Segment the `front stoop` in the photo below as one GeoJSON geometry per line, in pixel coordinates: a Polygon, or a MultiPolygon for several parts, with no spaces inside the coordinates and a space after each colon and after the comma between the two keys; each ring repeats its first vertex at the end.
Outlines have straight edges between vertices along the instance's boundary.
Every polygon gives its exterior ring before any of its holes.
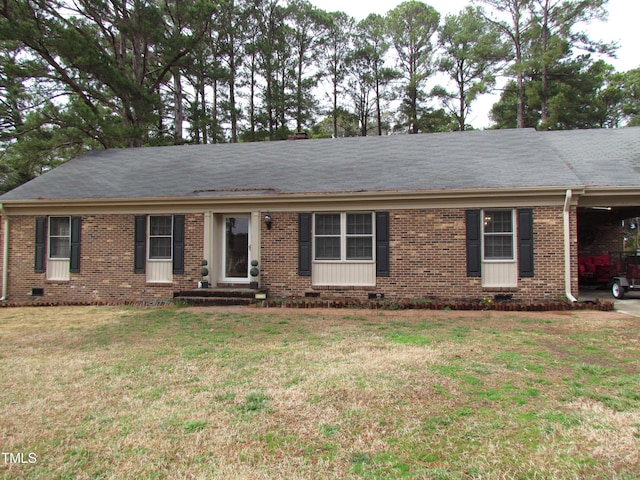
{"type": "Polygon", "coordinates": [[[204,288],[174,292],[174,301],[187,303],[191,305],[206,306],[218,306],[247,305],[254,303],[257,290],[247,288],[227,287],[213,287],[211,288],[204,288]]]}

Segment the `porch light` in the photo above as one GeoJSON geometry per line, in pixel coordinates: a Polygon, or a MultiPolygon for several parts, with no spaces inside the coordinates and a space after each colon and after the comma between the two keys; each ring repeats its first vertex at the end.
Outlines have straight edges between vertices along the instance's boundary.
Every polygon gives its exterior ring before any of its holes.
{"type": "Polygon", "coordinates": [[[272,226],[272,221],[271,214],[267,212],[264,217],[265,225],[266,223],[267,229],[269,229],[270,230],[272,226]]]}

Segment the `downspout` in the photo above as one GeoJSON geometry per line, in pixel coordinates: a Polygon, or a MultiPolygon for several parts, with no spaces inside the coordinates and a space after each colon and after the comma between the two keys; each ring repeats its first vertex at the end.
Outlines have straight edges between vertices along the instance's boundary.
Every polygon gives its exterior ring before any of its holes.
{"type": "Polygon", "coordinates": [[[570,205],[572,197],[572,192],[569,188],[566,192],[563,211],[564,217],[564,267],[565,289],[565,296],[572,302],[577,302],[577,299],[573,295],[571,291],[571,240],[570,217],[570,205]]]}
{"type": "Polygon", "coordinates": [[[6,212],[4,208],[3,204],[0,203],[0,211],[2,215],[4,222],[4,240],[3,253],[2,276],[2,296],[0,299],[1,302],[7,301],[8,293],[8,268],[9,246],[9,217],[6,212]]]}

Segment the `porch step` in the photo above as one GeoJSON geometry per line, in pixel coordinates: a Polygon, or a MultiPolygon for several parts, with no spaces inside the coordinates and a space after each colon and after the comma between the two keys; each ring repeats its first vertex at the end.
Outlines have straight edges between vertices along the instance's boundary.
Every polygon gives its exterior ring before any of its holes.
{"type": "Polygon", "coordinates": [[[174,292],[174,299],[193,305],[204,306],[250,305],[254,302],[256,290],[245,288],[216,287],[212,288],[206,288],[174,292]]]}

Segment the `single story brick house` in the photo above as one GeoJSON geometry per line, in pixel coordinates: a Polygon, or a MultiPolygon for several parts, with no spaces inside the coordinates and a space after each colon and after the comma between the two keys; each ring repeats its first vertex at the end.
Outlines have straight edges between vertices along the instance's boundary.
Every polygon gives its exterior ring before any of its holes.
{"type": "Polygon", "coordinates": [[[578,262],[582,222],[590,229],[585,247],[593,255],[622,248],[620,220],[640,213],[640,126],[620,129],[542,132],[526,129],[234,144],[196,145],[93,151],[68,162],[1,196],[2,232],[2,300],[10,302],[51,301],[153,301],[173,299],[177,292],[197,289],[203,279],[215,287],[257,287],[273,298],[293,297],[405,299],[409,298],[478,299],[507,295],[522,301],[578,297],[579,282],[578,262]],[[200,271],[204,262],[209,273],[204,278],[200,271]]]}

